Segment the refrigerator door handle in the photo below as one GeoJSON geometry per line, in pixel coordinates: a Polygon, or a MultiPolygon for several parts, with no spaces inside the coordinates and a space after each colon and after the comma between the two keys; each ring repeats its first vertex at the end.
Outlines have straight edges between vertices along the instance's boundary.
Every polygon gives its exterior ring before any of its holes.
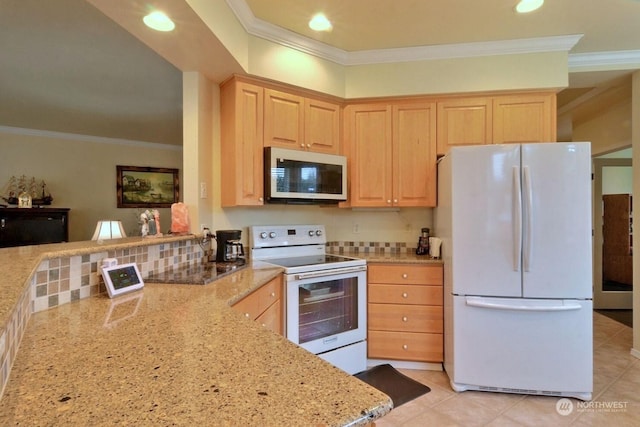
{"type": "Polygon", "coordinates": [[[466,297],[466,306],[490,309],[503,310],[537,312],[554,312],[579,310],[583,308],[578,302],[569,302],[561,304],[547,305],[528,305],[520,303],[516,301],[509,303],[503,303],[487,300],[486,298],[476,297],[466,297]]]}
{"type": "Polygon", "coordinates": [[[523,189],[524,193],[523,197],[524,207],[524,231],[523,254],[523,271],[530,271],[532,252],[532,230],[533,226],[532,213],[532,208],[533,204],[532,197],[532,188],[531,183],[530,170],[528,166],[523,166],[523,189]]]}
{"type": "Polygon", "coordinates": [[[513,271],[520,271],[521,252],[520,251],[522,243],[522,195],[520,181],[520,171],[518,166],[513,166],[512,173],[512,198],[513,205],[512,209],[513,217],[513,232],[512,230],[513,238],[513,271]]]}

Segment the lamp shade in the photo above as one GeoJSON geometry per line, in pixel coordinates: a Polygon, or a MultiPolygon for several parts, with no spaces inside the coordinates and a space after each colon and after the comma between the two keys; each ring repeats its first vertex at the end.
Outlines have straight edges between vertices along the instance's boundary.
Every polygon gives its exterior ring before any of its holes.
{"type": "Polygon", "coordinates": [[[126,237],[121,221],[109,220],[102,220],[98,221],[92,240],[114,239],[126,237]]]}

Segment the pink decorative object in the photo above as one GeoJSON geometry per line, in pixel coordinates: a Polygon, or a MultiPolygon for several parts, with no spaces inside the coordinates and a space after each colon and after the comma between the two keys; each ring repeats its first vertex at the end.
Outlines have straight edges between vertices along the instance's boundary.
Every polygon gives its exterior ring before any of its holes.
{"type": "Polygon", "coordinates": [[[188,210],[187,206],[183,202],[171,204],[171,232],[174,234],[186,233],[190,233],[190,224],[188,210]]]}
{"type": "Polygon", "coordinates": [[[157,210],[153,210],[153,217],[155,221],[156,227],[156,235],[161,236],[162,236],[160,222],[160,214],[158,210],[156,209],[157,210]]]}

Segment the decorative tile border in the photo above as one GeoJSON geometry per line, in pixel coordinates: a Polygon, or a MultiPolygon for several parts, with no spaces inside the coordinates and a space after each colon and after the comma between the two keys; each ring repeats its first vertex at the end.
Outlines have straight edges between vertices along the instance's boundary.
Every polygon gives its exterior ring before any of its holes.
{"type": "Polygon", "coordinates": [[[416,248],[417,247],[408,245],[406,242],[370,242],[338,241],[333,242],[327,242],[327,250],[333,253],[359,253],[397,254],[415,252],[416,248]]]}
{"type": "Polygon", "coordinates": [[[32,313],[47,310],[74,301],[107,292],[98,267],[105,258],[116,258],[119,264],[135,262],[139,268],[143,279],[154,273],[160,273],[173,268],[188,267],[202,262],[204,254],[196,239],[175,242],[100,252],[84,255],[48,259],[42,261],[31,278],[30,285],[26,287],[18,303],[9,317],[8,323],[4,329],[0,328],[0,398],[8,380],[11,367],[15,359],[20,342],[32,313]]]}

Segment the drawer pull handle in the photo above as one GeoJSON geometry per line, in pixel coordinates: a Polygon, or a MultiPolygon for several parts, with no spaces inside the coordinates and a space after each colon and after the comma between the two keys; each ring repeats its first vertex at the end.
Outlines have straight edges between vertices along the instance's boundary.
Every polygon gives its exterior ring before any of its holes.
{"type": "Polygon", "coordinates": [[[250,318],[250,314],[248,313],[246,313],[244,314],[246,318],[250,318]]]}
{"type": "Polygon", "coordinates": [[[409,319],[405,316],[403,316],[402,320],[403,322],[407,322],[408,320],[409,319]]]}
{"type": "Polygon", "coordinates": [[[274,293],[273,291],[270,295],[272,296],[270,297],[275,297],[276,295],[275,291],[274,293]]]}
{"type": "Polygon", "coordinates": [[[409,345],[405,344],[401,347],[405,350],[408,350],[408,346],[409,345]]]}
{"type": "Polygon", "coordinates": [[[402,276],[403,279],[407,279],[408,278],[408,274],[407,273],[403,273],[402,276]]]}
{"type": "Polygon", "coordinates": [[[404,292],[403,291],[402,297],[404,298],[408,298],[408,293],[404,292]]]}

